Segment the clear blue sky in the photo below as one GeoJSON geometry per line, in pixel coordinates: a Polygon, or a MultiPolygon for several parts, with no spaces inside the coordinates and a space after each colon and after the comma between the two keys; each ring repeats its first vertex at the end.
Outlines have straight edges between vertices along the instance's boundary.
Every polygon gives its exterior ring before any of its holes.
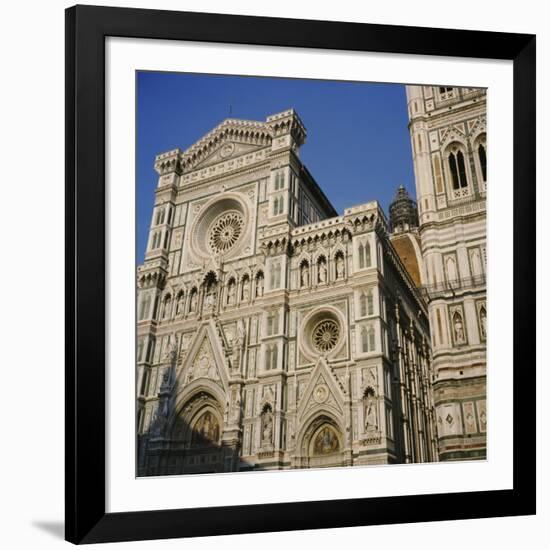
{"type": "Polygon", "coordinates": [[[301,149],[301,158],[340,214],[347,207],[376,199],[381,203],[386,212],[397,187],[402,183],[415,198],[414,179],[404,85],[291,79],[174,73],[137,72],[137,251],[139,264],[143,261],[157,178],[153,165],[157,154],[179,147],[184,150],[228,117],[263,121],[268,115],[292,108],[296,110],[307,130],[307,141],[301,149]]]}

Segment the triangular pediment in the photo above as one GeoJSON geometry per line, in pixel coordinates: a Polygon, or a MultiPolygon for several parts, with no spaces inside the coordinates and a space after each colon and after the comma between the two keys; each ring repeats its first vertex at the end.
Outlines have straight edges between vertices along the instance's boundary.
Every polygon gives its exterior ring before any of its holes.
{"type": "Polygon", "coordinates": [[[339,414],[343,414],[344,408],[344,391],[340,383],[332,371],[324,358],[320,357],[311,374],[310,379],[298,407],[298,412],[299,418],[307,415],[314,409],[318,408],[331,409],[339,414]]]}
{"type": "Polygon", "coordinates": [[[183,152],[181,156],[183,168],[186,172],[224,162],[253,152],[271,145],[272,133],[270,126],[263,122],[231,119],[227,119],[183,152]]]}
{"type": "Polygon", "coordinates": [[[211,320],[206,322],[200,327],[195,336],[189,349],[189,351],[177,376],[177,383],[180,390],[193,381],[201,379],[206,379],[218,384],[226,391],[228,387],[228,377],[227,368],[222,347],[222,343],[220,339],[213,321],[211,320]]]}
{"type": "Polygon", "coordinates": [[[239,143],[232,141],[228,141],[223,144],[213,151],[212,154],[194,166],[194,169],[199,169],[207,167],[227,161],[230,161],[242,155],[249,154],[259,150],[261,148],[255,145],[243,143],[239,143]]]}

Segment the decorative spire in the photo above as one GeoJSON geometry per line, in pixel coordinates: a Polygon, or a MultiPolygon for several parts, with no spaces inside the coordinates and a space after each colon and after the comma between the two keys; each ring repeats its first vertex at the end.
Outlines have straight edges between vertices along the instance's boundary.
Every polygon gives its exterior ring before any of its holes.
{"type": "Polygon", "coordinates": [[[400,185],[392,202],[389,207],[390,215],[390,220],[391,232],[396,233],[403,232],[418,227],[418,214],[416,202],[411,199],[407,191],[403,185],[400,185]]]}

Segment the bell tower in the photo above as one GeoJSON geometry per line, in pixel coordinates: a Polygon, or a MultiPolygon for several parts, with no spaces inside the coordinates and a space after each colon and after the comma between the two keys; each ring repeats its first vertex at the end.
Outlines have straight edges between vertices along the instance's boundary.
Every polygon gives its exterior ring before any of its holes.
{"type": "Polygon", "coordinates": [[[486,458],[486,342],[487,338],[486,269],[486,201],[487,185],[486,90],[475,88],[457,88],[449,86],[407,86],[409,122],[415,174],[422,259],[422,289],[429,306],[435,380],[434,393],[440,460],[481,459],[486,458]]]}

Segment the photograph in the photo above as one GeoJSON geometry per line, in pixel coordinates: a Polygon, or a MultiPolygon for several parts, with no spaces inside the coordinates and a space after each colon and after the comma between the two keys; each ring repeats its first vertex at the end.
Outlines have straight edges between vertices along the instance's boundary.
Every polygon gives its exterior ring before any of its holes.
{"type": "Polygon", "coordinates": [[[136,352],[136,477],[159,476],[485,460],[487,456],[487,304],[486,299],[487,89],[476,87],[284,78],[136,70],[135,76],[136,110],[136,352]]]}

